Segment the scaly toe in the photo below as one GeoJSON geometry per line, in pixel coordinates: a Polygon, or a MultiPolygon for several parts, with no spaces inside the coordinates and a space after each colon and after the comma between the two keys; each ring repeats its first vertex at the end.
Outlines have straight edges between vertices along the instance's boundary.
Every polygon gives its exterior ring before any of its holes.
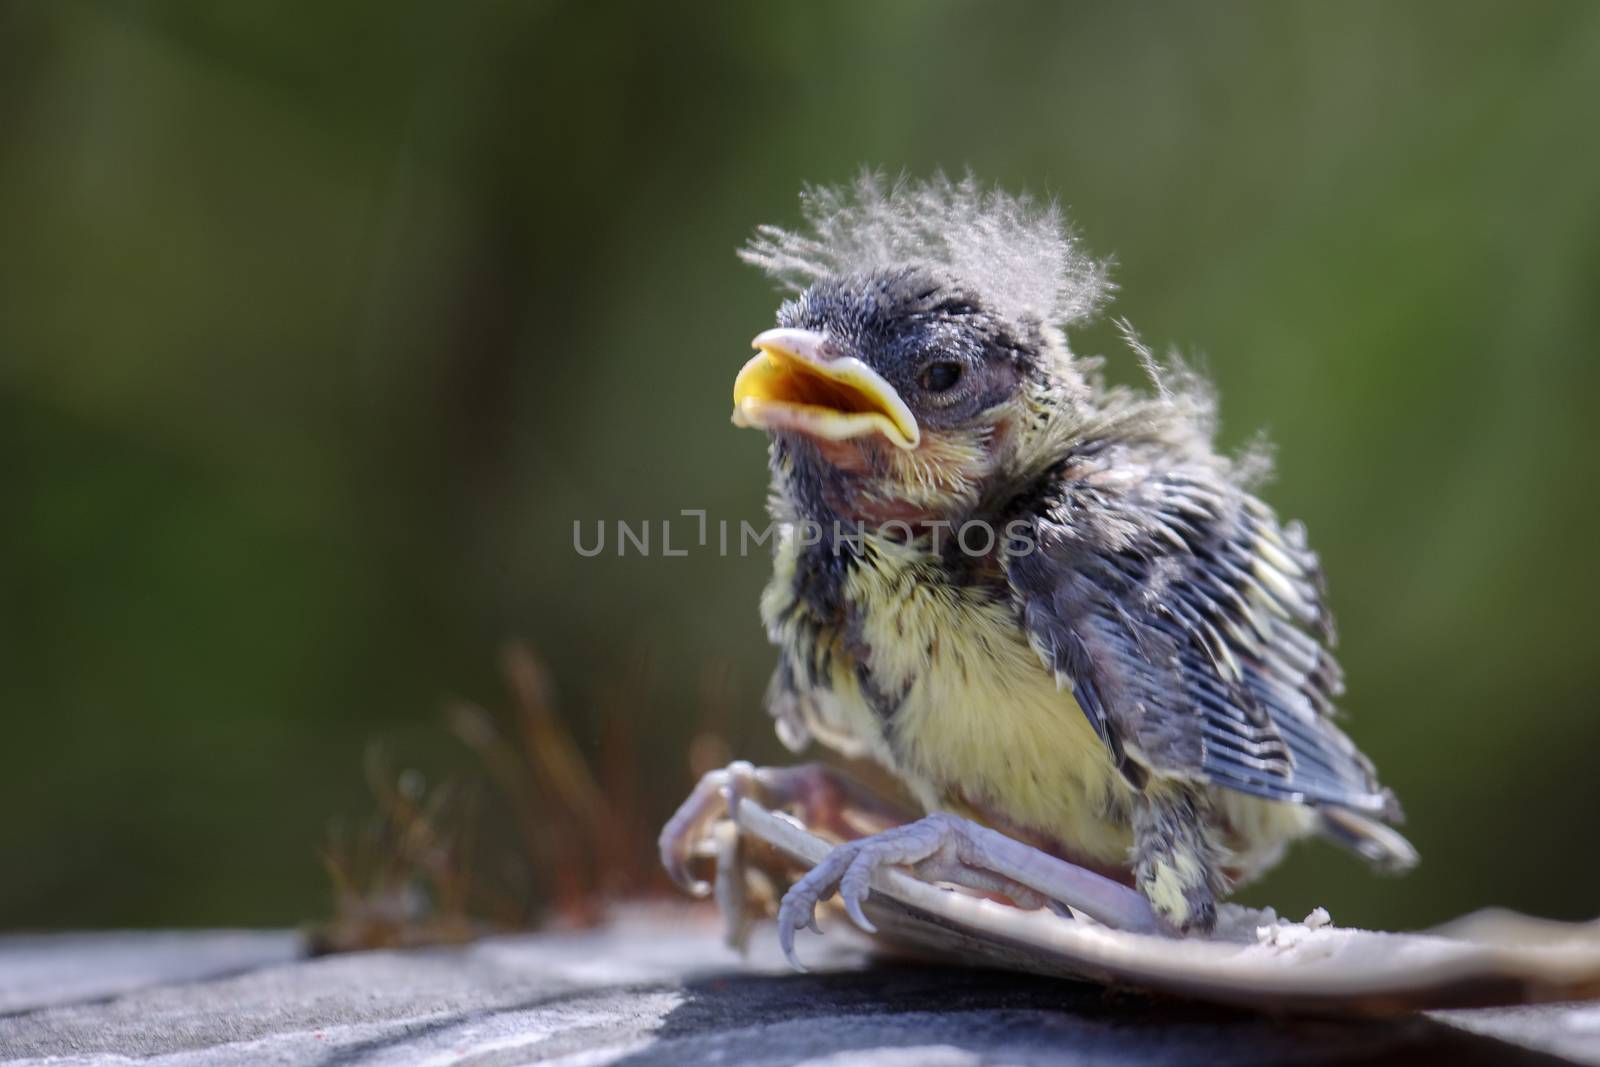
{"type": "Polygon", "coordinates": [[[658,839],[660,860],[674,882],[696,897],[706,897],[712,889],[710,884],[693,876],[689,869],[690,860],[697,855],[711,824],[726,814],[727,809],[724,791],[728,783],[728,773],[724,770],[707,773],[700,781],[690,795],[664,826],[658,839]]]}
{"type": "Polygon", "coordinates": [[[817,905],[831,897],[839,884],[841,877],[849,868],[858,855],[859,847],[855,843],[838,846],[784,894],[779,906],[778,921],[780,943],[789,962],[798,969],[805,970],[799,964],[793,949],[795,934],[802,929],[810,929],[820,934],[815,913],[817,905]]]}
{"type": "Polygon", "coordinates": [[[870,880],[877,864],[868,850],[863,849],[853,860],[840,881],[839,895],[847,914],[855,925],[869,934],[878,932],[876,926],[865,916],[862,905],[871,892],[870,880]]]}
{"type": "Polygon", "coordinates": [[[780,946],[786,959],[795,970],[803,972],[807,970],[799,961],[795,951],[795,937],[799,930],[808,928],[820,932],[816,924],[813,901],[808,907],[805,901],[793,898],[793,889],[785,896],[779,910],[777,921],[780,946]]]}

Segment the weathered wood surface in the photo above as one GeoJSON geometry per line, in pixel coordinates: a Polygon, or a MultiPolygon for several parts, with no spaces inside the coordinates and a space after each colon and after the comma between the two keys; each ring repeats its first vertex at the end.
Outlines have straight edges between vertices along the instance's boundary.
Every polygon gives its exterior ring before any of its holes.
{"type": "Polygon", "coordinates": [[[1600,1003],[1444,1013],[1389,1020],[1288,1020],[1129,994],[1110,994],[1094,985],[996,972],[874,963],[838,928],[806,945],[813,974],[790,974],[762,929],[746,962],[722,948],[708,913],[662,910],[628,915],[604,930],[490,939],[464,948],[300,958],[295,935],[284,933],[91,934],[0,938],[0,1052],[8,1061],[107,1064],[137,1059],[159,1064],[224,1063],[712,1064],[951,1067],[985,1064],[1446,1062],[1462,1064],[1600,1062],[1600,1003]]]}

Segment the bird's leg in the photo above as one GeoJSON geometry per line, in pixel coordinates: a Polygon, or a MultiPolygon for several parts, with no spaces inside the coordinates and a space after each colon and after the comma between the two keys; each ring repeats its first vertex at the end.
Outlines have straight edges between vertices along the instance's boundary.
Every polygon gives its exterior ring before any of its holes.
{"type": "Polygon", "coordinates": [[[885,866],[905,866],[928,881],[940,881],[1006,895],[1023,908],[1058,902],[1112,927],[1139,932],[1154,932],[1158,924],[1148,901],[1135,890],[971,821],[945,813],[935,813],[917,821],[838,846],[783,896],[778,917],[780,943],[789,961],[799,968],[794,952],[794,936],[801,928],[815,928],[815,907],[837,891],[849,917],[866,932],[876,930],[861,909],[874,874],[885,866]]]}
{"type": "Polygon", "coordinates": [[[770,810],[792,810],[807,829],[846,841],[907,820],[911,813],[883,798],[833,767],[818,763],[776,768],[758,768],[739,760],[727,767],[707,773],[663,828],[658,840],[661,862],[675,882],[695,896],[714,895],[726,924],[729,943],[742,944],[749,921],[744,854],[737,828],[726,821],[740,798],[748,797],[770,810]],[[715,858],[715,881],[711,884],[693,877],[689,865],[701,857],[715,858]]]}
{"type": "Polygon", "coordinates": [[[1133,852],[1135,884],[1149,901],[1164,930],[1177,934],[1210,933],[1216,924],[1217,898],[1229,888],[1220,861],[1220,850],[1211,841],[1203,814],[1204,801],[1187,793],[1177,792],[1165,795],[1140,797],[1133,816],[1135,843],[1133,852]]]}

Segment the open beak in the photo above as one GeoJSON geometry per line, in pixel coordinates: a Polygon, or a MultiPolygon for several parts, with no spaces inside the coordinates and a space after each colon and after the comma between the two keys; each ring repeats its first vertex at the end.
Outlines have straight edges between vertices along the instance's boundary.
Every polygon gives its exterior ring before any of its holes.
{"type": "Polygon", "coordinates": [[[914,416],[894,388],[866,364],[852,356],[833,357],[826,352],[822,333],[795,329],[771,329],[760,334],[751,342],[759,351],[740,371],[734,384],[734,424],[743,427],[792,430],[834,442],[876,433],[903,449],[915,449],[920,441],[920,430],[914,416]]]}

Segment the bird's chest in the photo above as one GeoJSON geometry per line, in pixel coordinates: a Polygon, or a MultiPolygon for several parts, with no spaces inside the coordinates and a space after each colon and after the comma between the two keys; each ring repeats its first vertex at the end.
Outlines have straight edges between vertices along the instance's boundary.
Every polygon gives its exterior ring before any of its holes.
{"type": "Polygon", "coordinates": [[[1116,858],[1126,850],[1126,834],[1115,826],[1121,783],[1103,746],[1068,691],[1060,691],[1028,643],[1005,589],[953,582],[937,558],[891,542],[874,545],[838,576],[839,609],[833,625],[820,628],[829,650],[828,692],[815,702],[818,717],[832,720],[813,730],[826,742],[839,732],[889,766],[928,804],[985,814],[1074,843],[1075,849],[1116,858]]]}

